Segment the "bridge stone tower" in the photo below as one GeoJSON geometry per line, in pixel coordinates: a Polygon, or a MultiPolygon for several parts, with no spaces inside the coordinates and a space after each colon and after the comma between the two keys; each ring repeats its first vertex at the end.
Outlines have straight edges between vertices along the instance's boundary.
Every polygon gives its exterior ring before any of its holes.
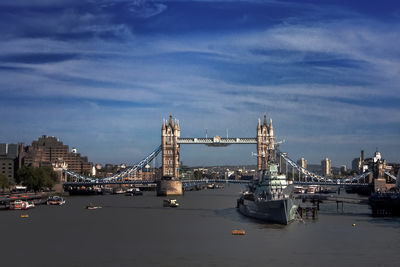
{"type": "Polygon", "coordinates": [[[264,119],[262,125],[260,119],[258,120],[257,133],[257,166],[258,170],[266,170],[268,167],[268,162],[274,159],[275,155],[274,154],[274,134],[273,130],[272,119],[270,119],[269,125],[267,122],[266,114],[264,114],[264,119]]]}
{"type": "Polygon", "coordinates": [[[172,114],[170,114],[169,121],[163,120],[163,123],[161,131],[162,158],[162,176],[165,177],[179,178],[179,161],[180,145],[178,144],[178,140],[180,137],[180,130],[179,121],[172,119],[172,114]]]}

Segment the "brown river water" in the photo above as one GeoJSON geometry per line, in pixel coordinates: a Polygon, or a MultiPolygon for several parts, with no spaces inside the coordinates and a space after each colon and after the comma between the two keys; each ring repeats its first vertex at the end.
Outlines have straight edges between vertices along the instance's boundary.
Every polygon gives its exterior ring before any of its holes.
{"type": "Polygon", "coordinates": [[[373,218],[368,206],[344,204],[344,213],[336,211],[336,204],[322,204],[317,220],[296,221],[287,226],[271,225],[245,217],[238,213],[235,207],[239,192],[245,188],[239,185],[231,185],[221,189],[186,192],[184,196],[176,197],[181,207],[175,208],[163,208],[163,197],[156,197],[154,192],[145,192],[143,196],[108,195],[104,196],[79,196],[67,197],[65,206],[40,206],[28,211],[0,211],[0,266],[178,266],[400,266],[400,218],[373,218]],[[91,202],[104,208],[90,211],[84,208],[91,202]],[[233,229],[244,229],[247,235],[235,236],[231,234],[233,229]],[[21,214],[29,214],[29,218],[21,218],[21,214]]]}

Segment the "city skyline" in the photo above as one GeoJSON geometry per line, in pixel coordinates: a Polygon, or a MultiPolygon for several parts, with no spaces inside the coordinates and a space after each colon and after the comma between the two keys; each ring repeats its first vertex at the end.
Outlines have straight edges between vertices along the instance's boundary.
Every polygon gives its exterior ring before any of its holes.
{"type": "MultiPolygon", "coordinates": [[[[42,135],[55,136],[71,148],[75,147],[92,162],[133,164],[144,157],[160,144],[162,119],[167,118],[170,112],[180,121],[181,137],[199,137],[219,135],[237,137],[256,137],[257,120],[266,112],[273,120],[277,140],[287,140],[281,147],[294,160],[304,157],[310,164],[316,164],[326,157],[332,160],[332,166],[348,165],[363,149],[369,158],[377,147],[388,162],[400,162],[400,115],[399,94],[400,50],[399,46],[400,5],[391,1],[376,3],[359,3],[355,1],[304,1],[300,2],[278,1],[135,1],[112,0],[96,1],[57,1],[47,0],[34,3],[27,1],[1,1],[0,6],[0,32],[3,37],[0,41],[0,137],[0,143],[30,143],[42,135]]],[[[182,161],[188,165],[256,164],[256,159],[250,155],[257,147],[248,145],[219,148],[187,145],[181,147],[182,161]]]]}

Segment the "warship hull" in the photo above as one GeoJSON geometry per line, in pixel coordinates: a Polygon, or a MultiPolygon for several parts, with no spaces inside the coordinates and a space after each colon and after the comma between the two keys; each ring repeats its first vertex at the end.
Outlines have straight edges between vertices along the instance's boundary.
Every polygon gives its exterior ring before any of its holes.
{"type": "Polygon", "coordinates": [[[242,198],[238,199],[237,207],[240,213],[246,216],[254,218],[268,222],[281,224],[286,225],[293,221],[295,218],[296,212],[298,207],[291,198],[275,200],[257,201],[248,200],[242,198]]]}

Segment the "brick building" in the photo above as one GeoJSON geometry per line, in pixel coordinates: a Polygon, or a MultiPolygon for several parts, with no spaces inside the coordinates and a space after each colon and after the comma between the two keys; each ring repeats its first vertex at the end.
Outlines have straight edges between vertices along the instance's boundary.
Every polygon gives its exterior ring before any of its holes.
{"type": "Polygon", "coordinates": [[[32,145],[25,147],[25,151],[24,155],[23,160],[25,166],[35,166],[33,167],[52,166],[56,163],[62,161],[66,163],[69,170],[81,173],[91,173],[93,167],[93,163],[89,162],[87,156],[82,156],[78,153],[76,153],[76,149],[72,149],[70,153],[69,147],[61,142],[55,137],[49,137],[44,135],[36,141],[32,141],[32,145]]]}

